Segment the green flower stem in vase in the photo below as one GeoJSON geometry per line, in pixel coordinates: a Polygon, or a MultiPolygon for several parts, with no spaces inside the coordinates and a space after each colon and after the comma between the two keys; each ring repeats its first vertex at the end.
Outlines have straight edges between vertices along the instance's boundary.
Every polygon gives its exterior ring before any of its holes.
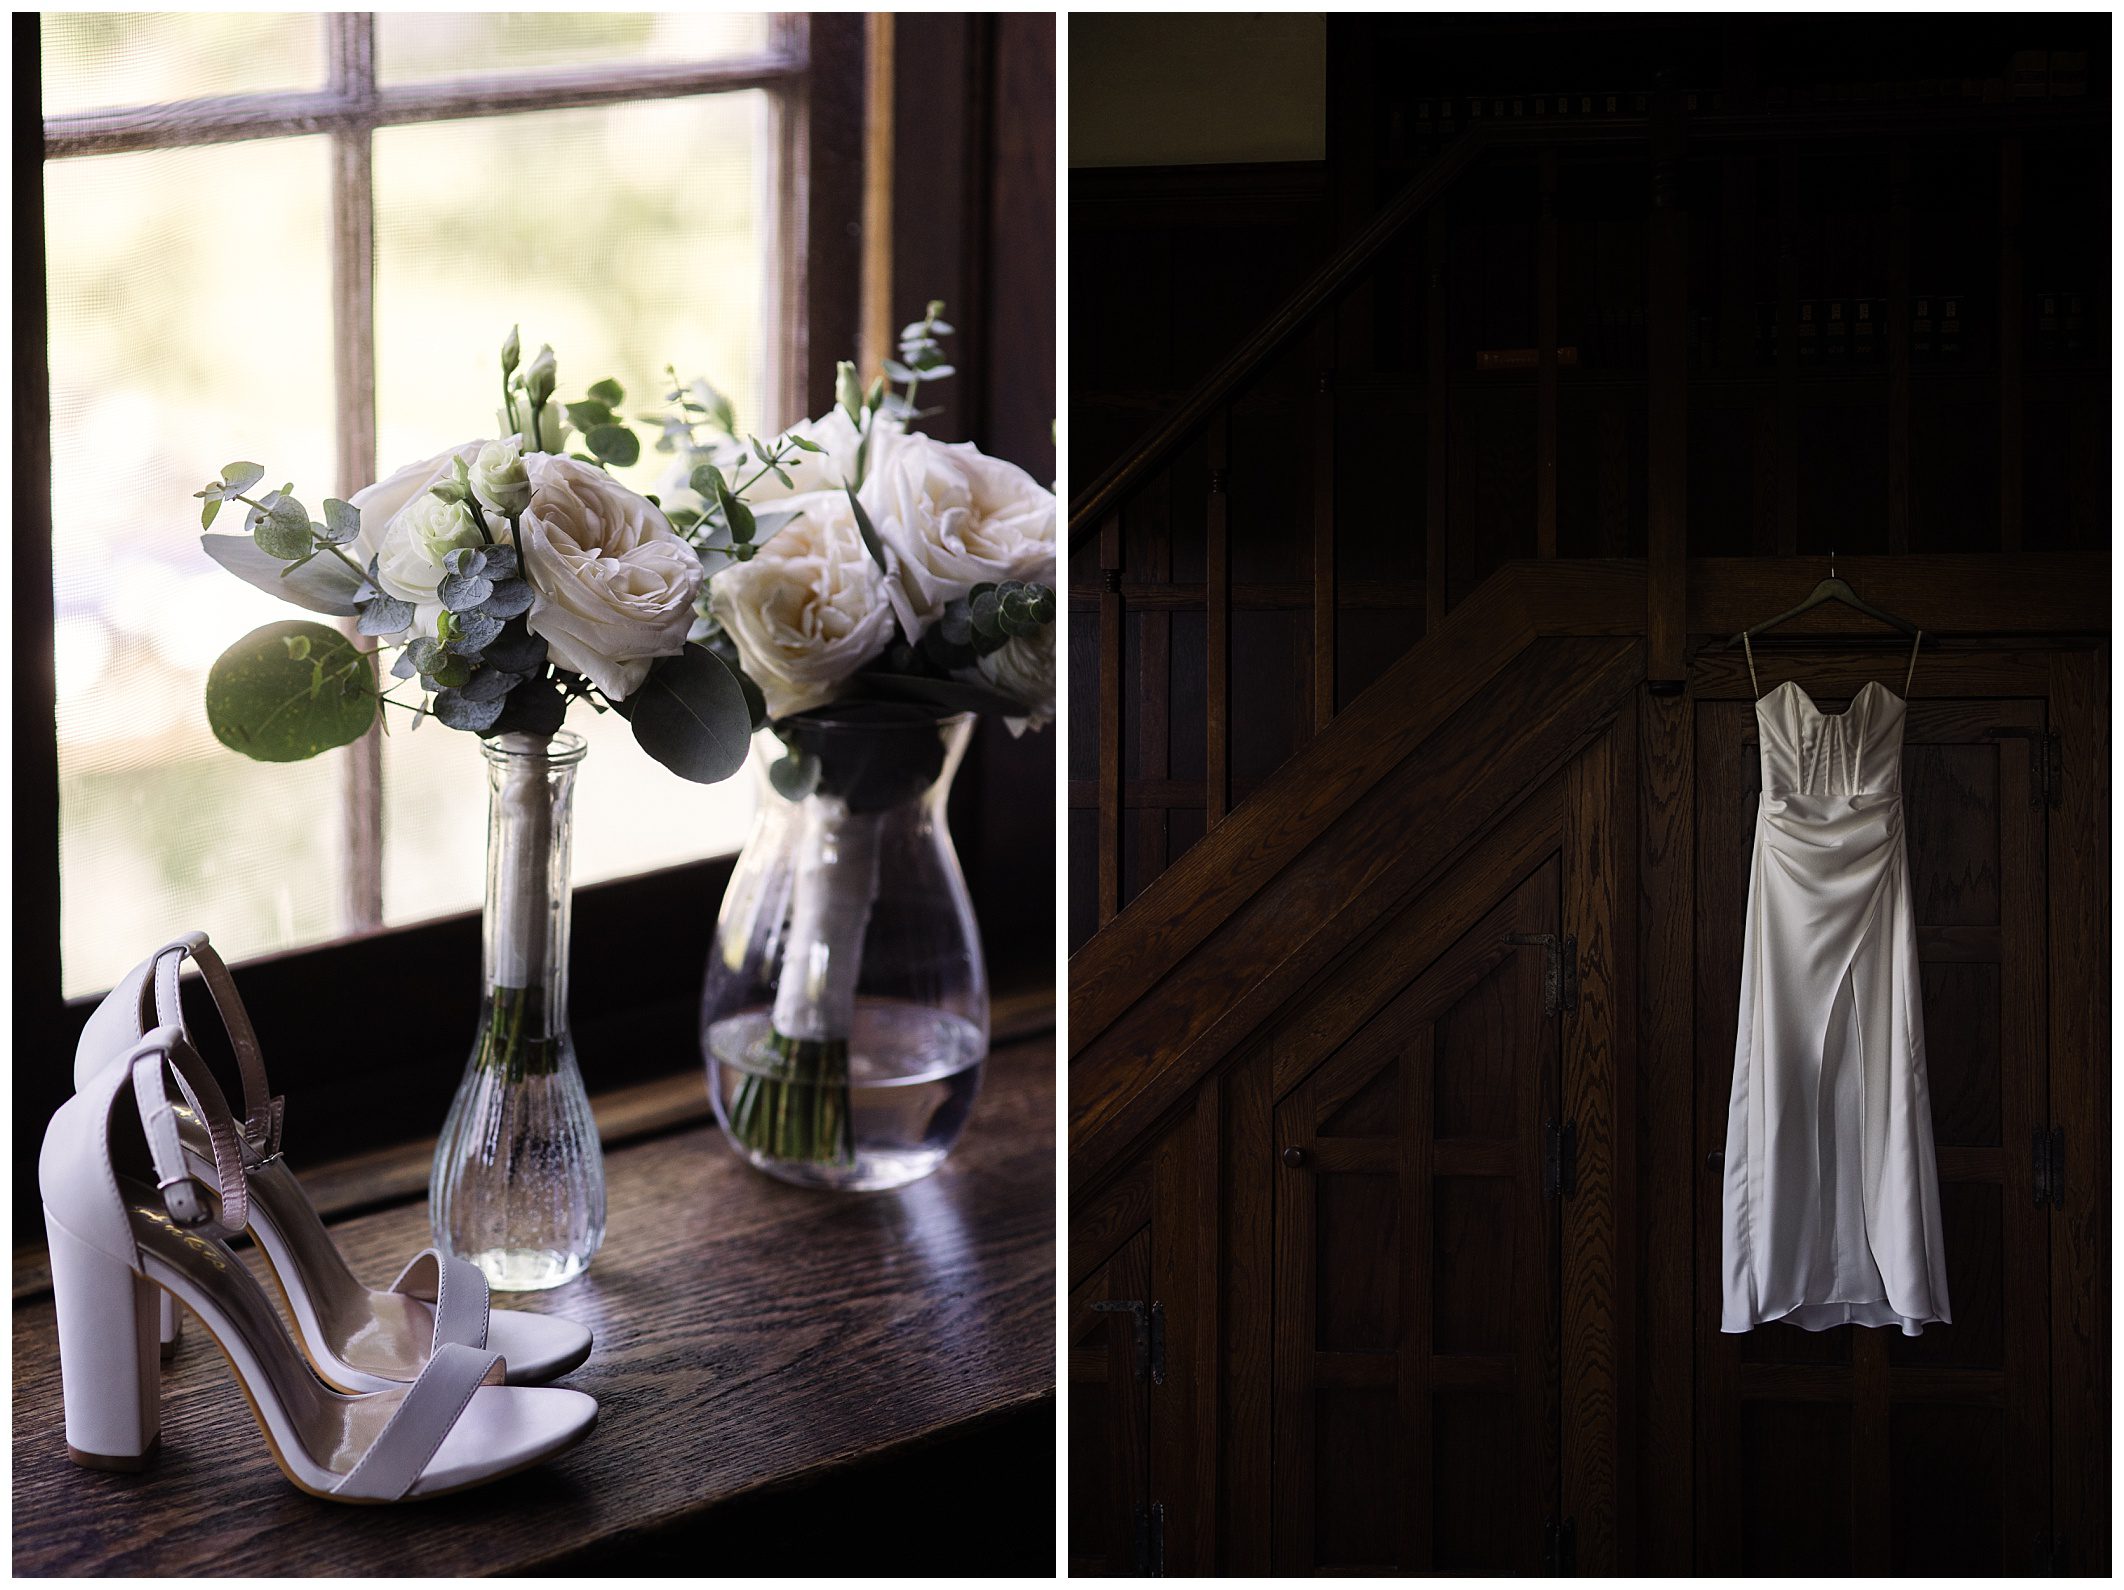
{"type": "Polygon", "coordinates": [[[510,733],[482,742],[491,787],[481,1009],[470,1057],[436,1153],[430,1181],[430,1217],[437,1245],[477,1263],[497,1290],[535,1290],[562,1284],[586,1268],[602,1239],[606,1211],[601,1151],[573,1048],[567,1013],[572,788],[584,742],[566,732],[551,738],[510,733]]]}
{"type": "Polygon", "coordinates": [[[790,916],[767,1047],[774,1060],[772,1071],[745,1076],[731,1105],[731,1131],[741,1144],[777,1159],[847,1166],[854,1162],[848,1056],[864,942],[878,885],[879,815],[852,811],[844,799],[818,793],[800,803],[790,916]]]}

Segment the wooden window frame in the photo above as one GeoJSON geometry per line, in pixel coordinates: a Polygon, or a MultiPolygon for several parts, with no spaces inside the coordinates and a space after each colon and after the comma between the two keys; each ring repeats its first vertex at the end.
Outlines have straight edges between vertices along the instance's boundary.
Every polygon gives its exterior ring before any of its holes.
{"type": "MultiPolygon", "coordinates": [[[[374,479],[372,136],[379,127],[765,88],[771,91],[778,202],[770,209],[768,247],[776,257],[765,319],[779,340],[768,361],[772,412],[817,412],[831,400],[835,359],[855,345],[859,321],[867,37],[863,15],[777,15],[764,51],[702,64],[539,70],[404,86],[377,82],[373,14],[326,14],[328,78],[322,90],[239,95],[178,105],[43,119],[38,16],[14,17],[14,611],[16,1175],[17,1209],[35,1211],[34,1170],[40,1125],[72,1088],[73,1047],[100,994],[67,1000],[61,980],[59,843],[43,165],[53,158],[321,133],[331,135],[337,473],[343,493],[374,479]]],[[[355,931],[334,941],[246,961],[241,985],[277,1072],[302,1084],[302,1156],[309,1164],[425,1134],[443,1116],[462,1065],[454,1046],[476,1021],[479,912],[387,930],[374,868],[346,905],[355,931]],[[386,1024],[356,1020],[357,991],[390,986],[398,1003],[386,1024]]],[[[696,1064],[700,937],[662,932],[657,924],[712,917],[733,864],[722,856],[577,889],[572,1016],[580,1047],[599,1056],[595,1091],[696,1064]]],[[[380,851],[380,755],[373,736],[349,758],[348,849],[358,860],[380,851]]],[[[197,1030],[219,1030],[209,1008],[198,1009],[197,1030]]]]}

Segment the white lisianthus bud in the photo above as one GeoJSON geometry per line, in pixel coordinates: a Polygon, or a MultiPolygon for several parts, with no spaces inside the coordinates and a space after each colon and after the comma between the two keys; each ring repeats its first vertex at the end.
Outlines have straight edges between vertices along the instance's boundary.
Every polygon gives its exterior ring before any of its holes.
{"type": "Polygon", "coordinates": [[[847,414],[852,423],[860,426],[864,399],[863,391],[854,363],[840,360],[837,364],[836,381],[836,401],[841,410],[847,414]]]}
{"type": "MultiPolygon", "coordinates": [[[[527,428],[515,434],[523,454],[540,452],[558,455],[564,451],[566,440],[571,428],[559,406],[548,404],[540,414],[537,441],[533,441],[527,428]]],[[[507,436],[511,430],[511,422],[506,412],[497,410],[497,428],[507,436]]]]}
{"type": "Polygon", "coordinates": [[[525,371],[525,389],[534,403],[545,404],[552,396],[557,380],[557,369],[555,356],[550,345],[543,345],[525,371]]]}
{"type": "Polygon", "coordinates": [[[484,507],[505,518],[521,514],[531,501],[532,489],[524,461],[521,437],[512,436],[484,444],[470,467],[470,485],[473,493],[484,507]]]}
{"type": "Polygon", "coordinates": [[[513,327],[501,350],[501,368],[505,376],[514,371],[520,360],[520,327],[513,327]]]}

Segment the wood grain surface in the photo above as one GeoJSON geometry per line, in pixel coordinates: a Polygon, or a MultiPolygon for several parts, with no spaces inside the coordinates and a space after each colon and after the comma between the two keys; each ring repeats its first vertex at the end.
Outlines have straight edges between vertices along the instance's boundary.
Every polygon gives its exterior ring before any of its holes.
{"type": "MultiPolygon", "coordinates": [[[[539,1470],[462,1496],[386,1509],[336,1506],[301,1494],[278,1473],[222,1357],[195,1326],[164,1373],[161,1457],[144,1475],[88,1472],[67,1460],[50,1300],[17,1303],[13,1324],[14,1571],[21,1574],[491,1573],[532,1570],[628,1543],[747,1494],[807,1481],[1040,1406],[1054,1393],[1054,1047],[1043,1037],[998,1048],[962,1147],[936,1175],[892,1194],[832,1196],[780,1184],[743,1167],[711,1125],[673,1131],[609,1155],[607,1242],[584,1281],[513,1305],[578,1318],[597,1334],[596,1352],[566,1383],[600,1398],[600,1423],[586,1444],[539,1470]]],[[[378,1284],[429,1240],[425,1204],[415,1201],[339,1223],[334,1231],[357,1273],[378,1284]]],[[[1046,1473],[1027,1477],[1043,1521],[1052,1487],[1046,1473]]]]}

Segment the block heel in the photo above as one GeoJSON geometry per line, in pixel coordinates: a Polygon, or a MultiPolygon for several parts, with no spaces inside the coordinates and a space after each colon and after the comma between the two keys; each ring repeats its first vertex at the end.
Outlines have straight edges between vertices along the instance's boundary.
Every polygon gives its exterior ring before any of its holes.
{"type": "Polygon", "coordinates": [[[174,1357],[178,1347],[182,1329],[182,1308],[169,1293],[156,1287],[158,1306],[158,1334],[160,1357],[165,1363],[174,1357]]]}
{"type": "Polygon", "coordinates": [[[159,1439],[160,1363],[158,1316],[161,1290],[128,1262],[113,1258],[77,1236],[45,1211],[58,1330],[67,1445],[72,1461],[85,1467],[131,1471],[142,1469],[151,1461],[159,1439]]]}

